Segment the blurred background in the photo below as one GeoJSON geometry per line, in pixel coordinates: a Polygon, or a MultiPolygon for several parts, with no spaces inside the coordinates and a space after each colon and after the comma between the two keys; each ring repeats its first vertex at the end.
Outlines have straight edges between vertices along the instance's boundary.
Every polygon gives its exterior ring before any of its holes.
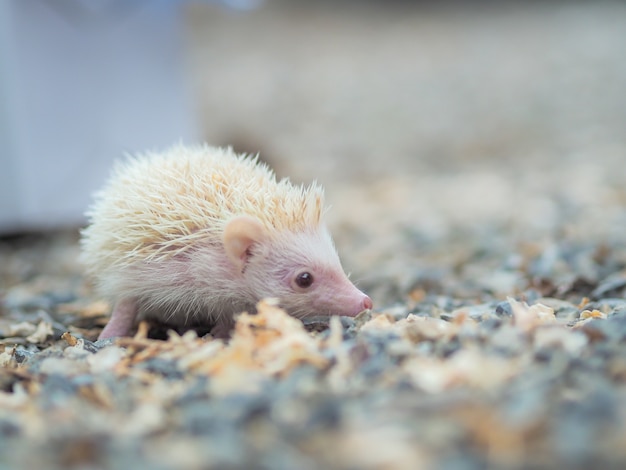
{"type": "Polygon", "coordinates": [[[450,253],[450,240],[473,240],[494,247],[500,239],[536,241],[552,237],[620,237],[624,231],[624,167],[626,153],[626,4],[619,2],[567,2],[285,1],[277,0],[169,1],[9,0],[0,5],[0,234],[80,226],[92,192],[104,182],[112,162],[126,152],[161,149],[175,142],[207,142],[261,155],[280,174],[298,182],[320,181],[327,189],[330,225],[346,265],[367,285],[380,285],[380,276],[398,276],[412,268],[411,255],[450,253]]]}

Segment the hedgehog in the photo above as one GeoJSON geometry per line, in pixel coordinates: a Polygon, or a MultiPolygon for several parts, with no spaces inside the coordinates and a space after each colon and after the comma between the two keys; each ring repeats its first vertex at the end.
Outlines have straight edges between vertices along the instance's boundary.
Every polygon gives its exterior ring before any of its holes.
{"type": "Polygon", "coordinates": [[[141,319],[177,328],[207,326],[215,337],[227,337],[239,312],[254,312],[257,301],[273,297],[291,315],[298,318],[314,315],[354,316],[372,307],[372,301],[349,280],[342,267],[330,234],[324,222],[324,192],[320,184],[294,185],[287,179],[278,179],[272,170],[256,156],[235,153],[231,148],[219,148],[206,145],[186,146],[179,144],[159,153],[143,153],[115,163],[112,174],[87,211],[88,226],[81,231],[81,259],[99,294],[113,304],[111,317],[98,339],[130,335],[141,319]]]}

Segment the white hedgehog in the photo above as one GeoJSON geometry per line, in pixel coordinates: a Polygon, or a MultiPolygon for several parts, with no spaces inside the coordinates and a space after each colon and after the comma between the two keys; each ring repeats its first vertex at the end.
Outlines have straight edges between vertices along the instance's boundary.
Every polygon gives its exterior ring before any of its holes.
{"type": "Polygon", "coordinates": [[[334,314],[352,316],[372,307],[371,299],[349,281],[342,268],[331,238],[322,220],[323,190],[319,185],[295,186],[285,179],[277,181],[274,172],[255,158],[236,154],[232,150],[205,146],[189,147],[178,145],[160,154],[149,154],[129,159],[116,165],[112,176],[88,212],[90,225],[82,231],[82,259],[101,294],[114,302],[113,314],[99,339],[129,335],[139,318],[151,319],[173,326],[214,325],[212,333],[224,337],[232,327],[234,314],[252,310],[261,298],[275,297],[290,314],[300,318],[312,314],[334,314]]]}

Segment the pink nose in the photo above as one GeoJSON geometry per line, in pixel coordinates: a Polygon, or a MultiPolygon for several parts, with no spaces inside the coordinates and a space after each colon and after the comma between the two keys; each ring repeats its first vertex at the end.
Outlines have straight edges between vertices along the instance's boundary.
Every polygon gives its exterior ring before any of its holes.
{"type": "Polygon", "coordinates": [[[363,307],[364,310],[369,309],[367,310],[372,309],[373,305],[373,303],[370,297],[366,295],[364,298],[362,303],[363,307]]]}

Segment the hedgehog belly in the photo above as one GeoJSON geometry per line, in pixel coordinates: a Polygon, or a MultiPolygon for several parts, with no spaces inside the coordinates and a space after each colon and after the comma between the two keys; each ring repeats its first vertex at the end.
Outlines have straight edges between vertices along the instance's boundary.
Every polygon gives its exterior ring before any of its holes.
{"type": "Polygon", "coordinates": [[[138,321],[143,319],[176,327],[210,326],[215,324],[232,326],[234,314],[254,309],[254,303],[233,277],[232,266],[217,246],[205,245],[190,247],[186,252],[173,255],[164,259],[145,261],[117,269],[110,269],[100,277],[100,291],[115,302],[129,301],[133,302],[138,321]]]}
{"type": "Polygon", "coordinates": [[[183,299],[166,303],[162,303],[158,306],[153,304],[153,299],[139,299],[136,304],[138,320],[143,320],[164,325],[175,328],[183,327],[187,329],[202,327],[206,327],[212,330],[217,327],[218,330],[230,330],[234,322],[234,315],[245,311],[252,311],[253,306],[244,303],[226,302],[199,304],[195,301],[187,302],[183,299]]]}

